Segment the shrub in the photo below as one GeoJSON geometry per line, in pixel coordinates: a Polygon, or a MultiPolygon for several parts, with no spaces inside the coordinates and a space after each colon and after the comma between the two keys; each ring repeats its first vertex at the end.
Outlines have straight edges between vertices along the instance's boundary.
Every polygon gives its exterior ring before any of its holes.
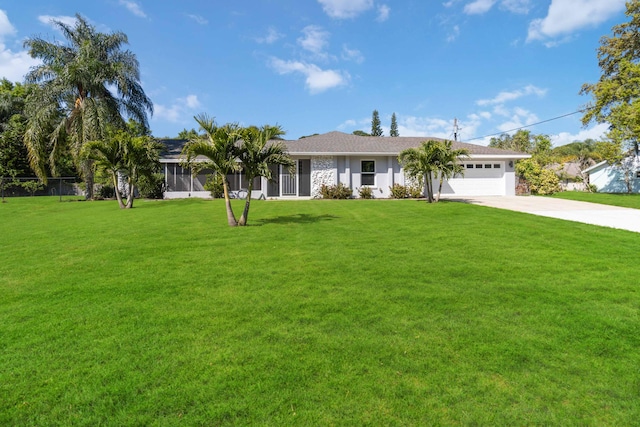
{"type": "Polygon", "coordinates": [[[410,199],[411,198],[422,198],[423,196],[423,189],[421,186],[417,185],[413,185],[413,186],[408,187],[408,191],[410,199]]]}
{"type": "Polygon", "coordinates": [[[34,196],[35,192],[39,191],[44,189],[44,184],[38,180],[39,181],[33,180],[35,181],[26,181],[21,183],[20,186],[24,188],[27,192],[28,191],[31,196],[34,196]]]}
{"type": "Polygon", "coordinates": [[[320,193],[323,199],[346,199],[351,198],[352,194],[352,190],[348,187],[341,183],[337,185],[328,186],[324,184],[321,186],[320,193]]]}
{"type": "Polygon", "coordinates": [[[365,199],[370,199],[374,198],[373,193],[372,187],[368,187],[364,186],[366,187],[359,187],[358,191],[360,198],[365,199]]]}
{"type": "Polygon", "coordinates": [[[397,199],[410,198],[422,198],[422,188],[418,185],[405,186],[398,184],[394,184],[390,189],[391,198],[397,199]]]}
{"type": "Polygon", "coordinates": [[[391,198],[398,199],[408,198],[409,197],[408,188],[402,185],[396,183],[393,186],[389,187],[390,191],[390,194],[391,198]]]}
{"type": "Polygon", "coordinates": [[[553,170],[545,169],[534,159],[527,159],[519,162],[516,166],[516,170],[519,175],[525,179],[532,194],[543,195],[552,194],[560,190],[558,177],[553,170]]]}
{"type": "Polygon", "coordinates": [[[210,192],[212,198],[222,198],[224,195],[224,189],[222,180],[222,176],[218,174],[208,174],[204,185],[204,189],[210,192]]]}
{"type": "Polygon", "coordinates": [[[115,189],[113,185],[107,184],[97,185],[96,197],[100,199],[107,199],[114,198],[115,196],[115,189]]]}
{"type": "Polygon", "coordinates": [[[138,189],[140,197],[150,199],[161,199],[164,197],[165,181],[164,175],[161,173],[155,173],[149,176],[145,176],[141,177],[138,183],[138,189]]]}

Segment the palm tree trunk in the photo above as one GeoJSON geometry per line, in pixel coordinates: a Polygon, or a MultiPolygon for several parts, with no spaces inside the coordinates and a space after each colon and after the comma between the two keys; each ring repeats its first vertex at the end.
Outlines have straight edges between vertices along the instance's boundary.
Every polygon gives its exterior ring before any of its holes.
{"type": "Polygon", "coordinates": [[[114,191],[120,208],[123,209],[125,208],[125,204],[123,203],[122,196],[119,190],[118,183],[117,175],[116,172],[112,172],[113,181],[114,185],[114,191]]]}
{"type": "Polygon", "coordinates": [[[443,184],[444,179],[444,175],[441,171],[439,178],[439,185],[437,193],[435,200],[436,203],[439,202],[441,196],[441,192],[443,184]]]}
{"type": "Polygon", "coordinates": [[[251,199],[251,195],[253,186],[253,178],[250,179],[247,177],[249,180],[248,186],[247,197],[245,201],[245,204],[243,212],[238,223],[238,225],[243,226],[245,226],[247,222],[251,199]]]}
{"type": "Polygon", "coordinates": [[[82,173],[84,180],[86,188],[85,195],[86,200],[94,200],[94,175],[92,166],[93,166],[91,161],[87,161],[83,163],[81,169],[82,169],[82,173]]]}
{"type": "Polygon", "coordinates": [[[431,172],[429,172],[425,175],[425,179],[427,188],[427,199],[428,203],[432,203],[434,202],[433,193],[433,178],[431,172]]]}
{"type": "Polygon", "coordinates": [[[223,187],[227,217],[229,226],[232,227],[238,226],[238,223],[233,212],[230,200],[229,193],[228,184],[225,176],[223,176],[223,187]]]}
{"type": "Polygon", "coordinates": [[[127,209],[131,209],[133,206],[134,199],[135,185],[132,183],[130,183],[128,188],[129,194],[127,199],[127,203],[126,207],[127,209]]]}

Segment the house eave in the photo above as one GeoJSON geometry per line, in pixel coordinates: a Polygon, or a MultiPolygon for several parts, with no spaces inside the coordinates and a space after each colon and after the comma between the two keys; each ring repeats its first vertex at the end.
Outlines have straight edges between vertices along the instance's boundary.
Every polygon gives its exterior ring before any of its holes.
{"type": "MultiPolygon", "coordinates": [[[[301,156],[378,156],[397,157],[400,153],[390,152],[295,152],[289,151],[289,155],[298,157],[301,156]]],[[[515,154],[472,154],[467,157],[469,159],[505,159],[518,160],[531,158],[531,155],[515,154]]]]}
{"type": "Polygon", "coordinates": [[[606,160],[592,166],[588,168],[583,170],[582,172],[587,174],[595,170],[599,169],[603,166],[607,164],[608,163],[606,160]]]}

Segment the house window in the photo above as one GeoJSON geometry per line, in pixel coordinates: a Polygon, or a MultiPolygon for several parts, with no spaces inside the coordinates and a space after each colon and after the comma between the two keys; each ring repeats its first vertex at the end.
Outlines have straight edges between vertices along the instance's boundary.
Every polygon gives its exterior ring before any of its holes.
{"type": "Polygon", "coordinates": [[[474,165],[472,164],[466,164],[466,168],[469,169],[473,169],[474,165]]]}
{"type": "Polygon", "coordinates": [[[361,185],[371,185],[371,186],[375,185],[375,161],[371,160],[362,160],[361,163],[361,185]]]}
{"type": "Polygon", "coordinates": [[[477,164],[476,163],[475,168],[479,169],[483,168],[483,165],[481,164],[477,164]]]}
{"type": "Polygon", "coordinates": [[[489,169],[493,166],[490,164],[485,164],[484,167],[485,169],[489,169]]]}
{"type": "Polygon", "coordinates": [[[637,171],[636,174],[636,178],[640,178],[640,171],[637,171]]]}
{"type": "Polygon", "coordinates": [[[493,168],[495,169],[499,169],[501,165],[499,164],[493,164],[493,168]]]}

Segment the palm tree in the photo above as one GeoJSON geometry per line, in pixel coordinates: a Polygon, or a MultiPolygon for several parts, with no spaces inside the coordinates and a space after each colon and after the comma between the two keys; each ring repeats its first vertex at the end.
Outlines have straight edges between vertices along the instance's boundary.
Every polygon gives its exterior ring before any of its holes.
{"type": "Polygon", "coordinates": [[[95,161],[96,166],[107,172],[111,175],[116,195],[120,208],[132,209],[135,196],[137,183],[144,176],[150,176],[159,169],[159,153],[162,146],[152,138],[148,136],[134,136],[128,132],[119,130],[109,134],[105,141],[89,141],[83,147],[81,157],[95,161]],[[124,204],[120,190],[120,179],[125,180],[127,200],[124,204]]]}
{"type": "Polygon", "coordinates": [[[238,143],[241,137],[241,128],[235,123],[217,126],[214,119],[204,113],[194,117],[204,135],[189,140],[183,149],[187,164],[195,171],[207,168],[214,170],[222,179],[227,217],[229,226],[237,226],[238,224],[232,209],[229,194],[229,187],[227,175],[240,170],[240,165],[237,160],[239,149],[238,143]],[[198,156],[206,157],[207,161],[202,162],[196,161],[198,156]]]}
{"type": "Polygon", "coordinates": [[[440,141],[432,140],[421,142],[421,146],[417,148],[411,148],[404,150],[400,153],[398,158],[399,162],[409,176],[420,181],[424,184],[424,189],[423,193],[427,198],[427,202],[434,203],[433,190],[433,174],[438,172],[438,162],[441,157],[442,145],[440,141]]]}
{"type": "Polygon", "coordinates": [[[126,208],[132,208],[138,183],[142,177],[150,177],[159,170],[159,153],[163,146],[150,136],[140,136],[136,137],[126,134],[125,143],[123,144],[124,154],[124,176],[126,180],[128,195],[126,208]]]}
{"type": "Polygon", "coordinates": [[[112,179],[112,183],[114,187],[116,198],[121,209],[126,208],[124,204],[118,183],[118,177],[123,167],[123,152],[120,141],[115,138],[107,138],[106,140],[96,141],[90,141],[84,144],[80,157],[84,160],[92,160],[95,166],[109,174],[112,179]]]}
{"type": "Polygon", "coordinates": [[[462,148],[453,150],[451,141],[446,140],[441,142],[442,148],[438,150],[439,156],[436,163],[436,168],[439,175],[439,185],[437,194],[435,198],[436,203],[440,200],[441,192],[444,180],[448,180],[459,175],[463,175],[465,170],[461,160],[469,155],[469,150],[462,148]]]}
{"type": "Polygon", "coordinates": [[[295,161],[288,155],[285,145],[277,139],[285,133],[280,126],[274,126],[267,125],[260,127],[251,127],[243,129],[242,134],[242,142],[239,157],[248,182],[248,189],[244,209],[238,224],[242,226],[246,225],[248,218],[249,211],[254,178],[259,177],[265,177],[269,180],[273,179],[269,165],[282,165],[291,169],[295,166],[295,161]]]}
{"type": "Polygon", "coordinates": [[[33,169],[42,180],[46,181],[45,163],[50,163],[55,174],[55,159],[68,143],[76,164],[87,185],[87,198],[93,198],[93,172],[90,159],[82,160],[80,154],[85,143],[104,139],[108,128],[125,129],[124,114],[148,128],[147,112],[153,113],[153,104],[144,92],[140,83],[139,64],[132,51],[120,49],[129,41],[123,32],[100,33],[81,16],[77,13],[75,25],[71,26],[60,21],[52,21],[68,41],[66,45],[36,37],[27,39],[24,44],[32,57],[42,60],[42,64],[32,69],[25,77],[26,82],[37,84],[37,88],[27,98],[26,109],[29,119],[24,139],[29,152],[30,162],[33,169]]]}

